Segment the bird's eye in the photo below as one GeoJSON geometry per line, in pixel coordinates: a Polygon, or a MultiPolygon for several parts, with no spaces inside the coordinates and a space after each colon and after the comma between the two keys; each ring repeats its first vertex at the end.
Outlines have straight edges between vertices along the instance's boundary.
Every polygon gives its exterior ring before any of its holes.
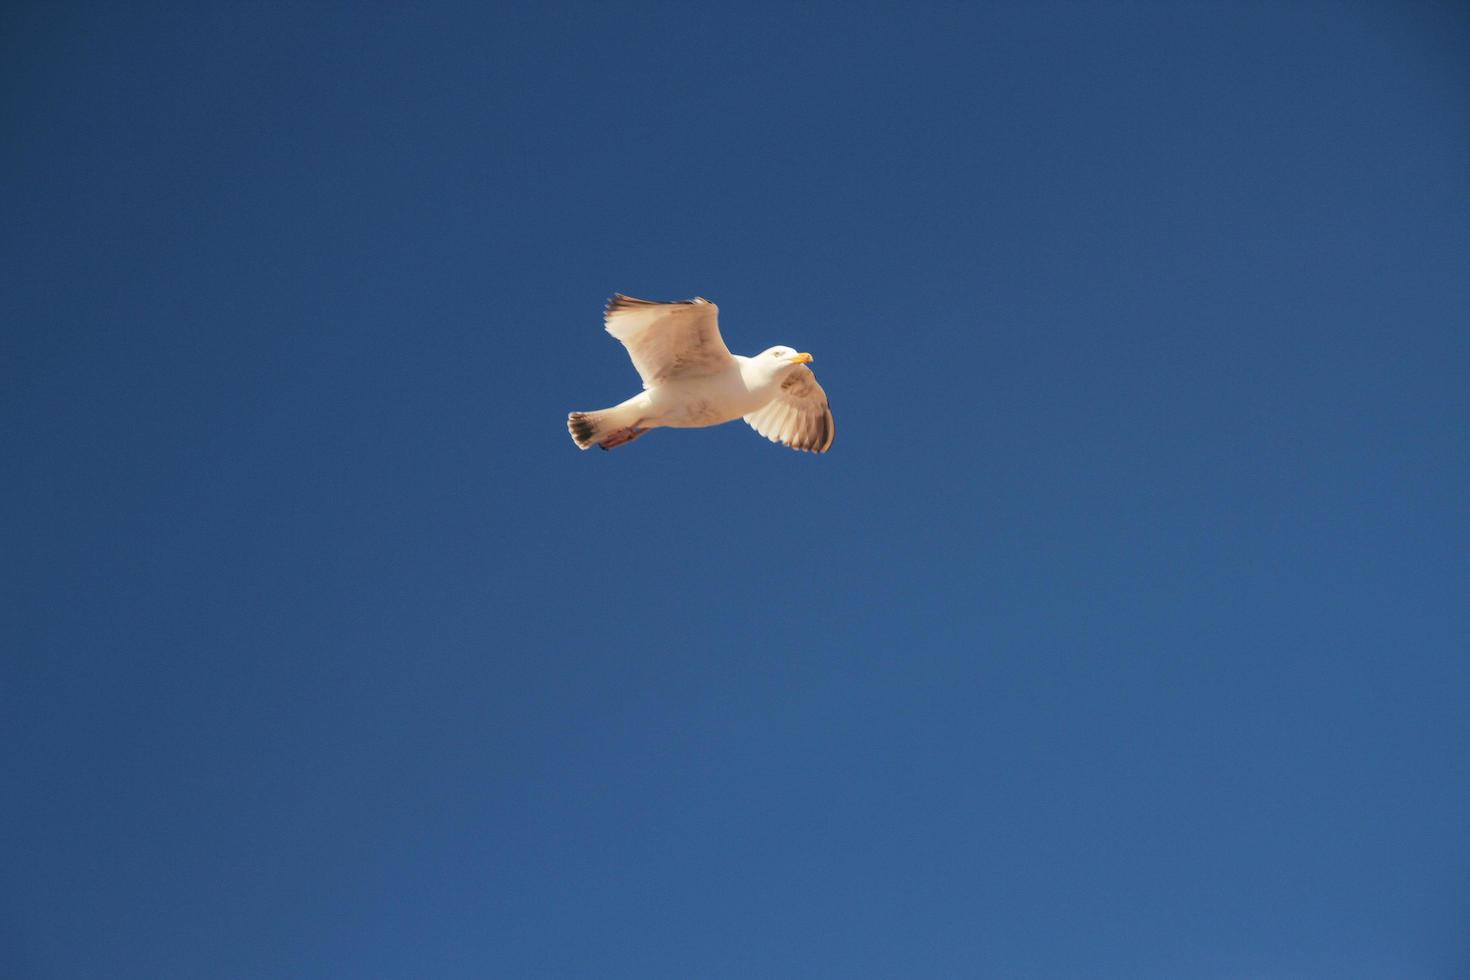
{"type": "Polygon", "coordinates": [[[771,351],[771,355],[779,357],[781,353],[780,349],[775,349],[771,351]]]}

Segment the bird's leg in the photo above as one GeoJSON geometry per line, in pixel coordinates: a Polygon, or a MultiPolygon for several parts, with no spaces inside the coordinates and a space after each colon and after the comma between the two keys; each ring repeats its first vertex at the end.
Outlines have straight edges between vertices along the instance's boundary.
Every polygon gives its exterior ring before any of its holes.
{"type": "MultiPolygon", "coordinates": [[[[605,451],[629,443],[650,430],[641,428],[636,424],[614,431],[598,441],[599,447],[605,451]]],[[[639,422],[644,421],[640,418],[639,422]]]]}

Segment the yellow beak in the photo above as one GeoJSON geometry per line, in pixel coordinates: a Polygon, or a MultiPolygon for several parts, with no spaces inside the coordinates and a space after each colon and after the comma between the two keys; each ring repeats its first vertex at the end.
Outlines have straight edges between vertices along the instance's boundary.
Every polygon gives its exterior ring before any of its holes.
{"type": "Polygon", "coordinates": [[[810,353],[804,353],[799,353],[790,358],[792,363],[801,364],[810,364],[814,359],[810,353]]]}

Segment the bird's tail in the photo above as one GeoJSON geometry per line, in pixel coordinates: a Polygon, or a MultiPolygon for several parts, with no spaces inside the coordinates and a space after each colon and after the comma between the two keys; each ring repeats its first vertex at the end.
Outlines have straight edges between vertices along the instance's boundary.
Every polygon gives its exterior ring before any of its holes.
{"type": "Polygon", "coordinates": [[[649,430],[629,424],[635,420],[626,417],[628,413],[620,411],[620,407],[592,412],[573,412],[568,415],[567,426],[571,437],[580,449],[586,450],[596,445],[605,450],[617,447],[632,441],[649,430]]]}

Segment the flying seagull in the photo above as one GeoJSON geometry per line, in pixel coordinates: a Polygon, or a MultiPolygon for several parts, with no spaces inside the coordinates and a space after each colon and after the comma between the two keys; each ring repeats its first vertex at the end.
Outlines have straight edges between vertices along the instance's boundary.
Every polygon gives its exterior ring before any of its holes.
{"type": "Polygon", "coordinates": [[[794,449],[822,453],[830,448],[836,431],[827,398],[808,366],[813,357],[784,346],[772,347],[753,357],[731,355],[719,333],[717,306],[702,297],[683,302],[652,302],[614,293],[604,309],[605,329],[623,344],[643,381],[643,391],[618,405],[599,411],[569,413],[567,426],[573,440],[584,450],[596,445],[605,450],[621,446],[658,427],[700,428],[742,418],[759,434],[794,449]]]}

